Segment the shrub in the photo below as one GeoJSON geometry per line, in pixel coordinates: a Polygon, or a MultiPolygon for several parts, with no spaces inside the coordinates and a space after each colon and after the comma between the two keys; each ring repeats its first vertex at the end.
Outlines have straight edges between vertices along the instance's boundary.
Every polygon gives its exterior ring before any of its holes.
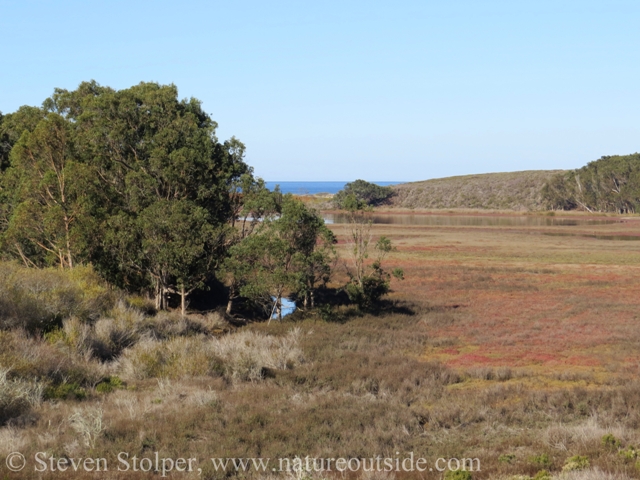
{"type": "Polygon", "coordinates": [[[96,319],[112,303],[112,293],[90,267],[78,267],[73,270],[63,271],[52,269],[31,269],[5,262],[0,264],[0,328],[7,329],[19,327],[31,332],[47,332],[61,325],[63,319],[74,316],[84,319],[96,319]]]}
{"type": "Polygon", "coordinates": [[[389,187],[384,187],[362,180],[355,180],[357,181],[347,183],[343,190],[339,191],[333,198],[333,202],[337,208],[341,209],[345,208],[345,202],[352,198],[366,205],[374,206],[383,202],[393,195],[393,189],[389,187]]]}
{"type": "Polygon", "coordinates": [[[0,343],[3,347],[0,351],[0,365],[5,365],[11,368],[11,377],[28,379],[53,384],[75,383],[86,386],[93,386],[104,376],[103,367],[86,355],[75,352],[63,345],[57,343],[53,340],[46,342],[30,337],[20,330],[0,332],[0,343]]]}
{"type": "Polygon", "coordinates": [[[447,471],[444,476],[444,480],[472,480],[472,475],[469,471],[463,470],[459,470],[455,471],[447,471]]]}
{"type": "Polygon", "coordinates": [[[229,380],[250,381],[259,380],[264,376],[266,369],[282,370],[291,368],[302,359],[302,351],[298,348],[299,332],[297,329],[282,337],[264,335],[249,331],[245,331],[225,336],[219,339],[213,339],[202,336],[186,337],[178,337],[162,342],[147,338],[124,352],[119,362],[119,371],[127,378],[179,378],[183,376],[223,376],[229,380]]]}
{"type": "Polygon", "coordinates": [[[601,440],[602,445],[610,449],[616,450],[616,449],[620,448],[621,444],[620,440],[619,440],[613,435],[609,433],[604,435],[601,440]]]}
{"type": "Polygon", "coordinates": [[[552,480],[551,474],[546,470],[542,470],[538,472],[537,472],[535,476],[534,475],[533,480],[552,480]]]}
{"type": "Polygon", "coordinates": [[[571,471],[583,470],[589,468],[590,464],[589,459],[585,456],[576,455],[567,459],[562,469],[564,472],[571,471]]]}
{"type": "Polygon", "coordinates": [[[630,446],[626,447],[628,448],[619,451],[619,455],[625,459],[626,460],[634,460],[639,457],[638,456],[638,452],[634,447],[630,446]]]}
{"type": "Polygon", "coordinates": [[[76,383],[63,383],[61,384],[47,386],[44,390],[44,399],[49,400],[58,399],[62,400],[67,399],[71,399],[82,400],[86,398],[86,390],[76,383]]]}
{"type": "Polygon", "coordinates": [[[39,404],[42,398],[43,385],[39,382],[8,378],[9,369],[4,368],[0,368],[0,424],[4,424],[9,420],[19,416],[27,412],[33,407],[39,404]]]}
{"type": "Polygon", "coordinates": [[[96,391],[100,393],[109,393],[117,389],[124,388],[125,386],[123,382],[119,377],[114,375],[107,377],[100,382],[96,387],[96,391]]]}
{"type": "Polygon", "coordinates": [[[100,408],[95,408],[91,407],[83,410],[76,410],[69,418],[69,422],[71,426],[83,439],[85,446],[92,448],[95,448],[95,442],[101,435],[105,429],[103,419],[103,410],[100,408]]]}
{"type": "Polygon", "coordinates": [[[501,463],[511,463],[515,460],[516,456],[513,454],[503,454],[499,456],[498,461],[501,463]]]}
{"type": "Polygon", "coordinates": [[[537,456],[535,456],[530,459],[532,463],[540,467],[547,468],[551,466],[551,462],[549,457],[548,454],[544,453],[537,456]]]}

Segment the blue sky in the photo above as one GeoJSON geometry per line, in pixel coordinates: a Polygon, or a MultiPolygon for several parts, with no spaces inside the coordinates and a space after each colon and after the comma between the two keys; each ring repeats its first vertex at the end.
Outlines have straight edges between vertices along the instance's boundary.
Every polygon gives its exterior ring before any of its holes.
{"type": "Polygon", "coordinates": [[[73,89],[82,81],[91,79],[115,88],[125,88],[144,80],[176,84],[182,97],[195,96],[218,123],[221,140],[234,135],[247,144],[247,160],[265,180],[419,180],[460,174],[537,169],[576,168],[603,155],[631,153],[640,150],[640,123],[637,112],[640,101],[640,1],[487,0],[392,1],[193,1],[0,1],[0,30],[4,39],[0,67],[0,111],[8,113],[25,104],[38,105],[58,87],[73,89]]]}

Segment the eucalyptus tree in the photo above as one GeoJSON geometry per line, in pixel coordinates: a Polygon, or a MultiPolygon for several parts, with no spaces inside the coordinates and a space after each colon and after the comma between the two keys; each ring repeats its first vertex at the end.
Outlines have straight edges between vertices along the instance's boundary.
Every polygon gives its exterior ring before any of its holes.
{"type": "Polygon", "coordinates": [[[168,293],[176,289],[182,297],[183,309],[187,294],[204,283],[222,258],[221,250],[226,246],[229,224],[232,218],[231,187],[234,181],[250,170],[243,160],[244,146],[235,138],[221,144],[215,135],[217,125],[202,109],[197,99],[179,100],[176,86],[161,86],[154,83],[142,83],[128,89],[117,91],[97,88],[94,84],[81,86],[76,94],[60,91],[54,96],[53,102],[76,120],[79,140],[86,146],[87,162],[94,165],[105,186],[106,219],[103,225],[105,232],[104,240],[94,252],[94,260],[103,272],[119,283],[136,285],[152,283],[158,308],[165,308],[168,293]]]}
{"type": "MultiPolygon", "coordinates": [[[[95,82],[84,82],[74,91],[58,89],[43,103],[42,116],[33,132],[25,134],[11,148],[11,172],[3,182],[10,198],[7,227],[3,236],[4,244],[38,246],[24,253],[25,261],[39,265],[56,260],[61,266],[70,267],[77,262],[92,262],[101,274],[115,284],[128,290],[153,290],[158,308],[166,308],[168,293],[181,294],[183,311],[188,293],[202,286],[213,273],[230,243],[234,213],[233,186],[243,174],[251,174],[243,159],[245,146],[235,138],[220,143],[215,134],[217,126],[195,98],[179,100],[176,86],[143,83],[120,91],[101,86],[95,82]]],[[[7,117],[3,117],[0,132],[6,131],[7,117]]]]}
{"type": "Polygon", "coordinates": [[[3,186],[6,190],[8,211],[7,226],[3,234],[3,243],[6,249],[16,254],[28,265],[39,266],[56,265],[62,268],[73,268],[75,262],[84,252],[88,234],[87,229],[91,219],[88,213],[85,199],[88,194],[89,174],[84,165],[76,159],[71,127],[66,119],[56,113],[49,113],[40,120],[32,131],[25,130],[11,150],[10,166],[4,173],[3,186]]]}
{"type": "Polygon", "coordinates": [[[278,188],[273,192],[266,188],[265,182],[259,178],[255,178],[249,173],[245,173],[232,185],[231,194],[233,212],[231,222],[231,233],[228,237],[229,249],[219,273],[228,288],[228,299],[226,313],[231,315],[234,301],[242,295],[241,291],[246,284],[256,260],[257,248],[251,239],[261,231],[264,224],[277,216],[281,210],[282,196],[278,188]]]}
{"type": "Polygon", "coordinates": [[[309,305],[314,297],[314,292],[320,282],[328,280],[331,272],[330,265],[335,239],[318,214],[290,195],[283,197],[279,216],[266,218],[256,226],[255,233],[249,235],[230,248],[226,268],[231,271],[239,286],[239,294],[252,300],[263,307],[271,319],[274,315],[282,319],[282,298],[288,294],[301,294],[305,299],[305,304],[309,305]]]}

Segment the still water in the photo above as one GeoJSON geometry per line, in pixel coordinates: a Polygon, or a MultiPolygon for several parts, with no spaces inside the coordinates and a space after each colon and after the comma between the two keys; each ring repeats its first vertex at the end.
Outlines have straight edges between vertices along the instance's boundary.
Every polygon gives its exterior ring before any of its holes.
{"type": "MultiPolygon", "coordinates": [[[[621,222],[616,219],[596,219],[562,218],[529,215],[515,216],[503,216],[427,215],[375,214],[370,217],[374,224],[422,225],[445,226],[539,226],[566,226],[599,225],[611,224],[621,222]]],[[[348,223],[348,216],[344,214],[323,214],[324,222],[339,224],[348,223]]]]}

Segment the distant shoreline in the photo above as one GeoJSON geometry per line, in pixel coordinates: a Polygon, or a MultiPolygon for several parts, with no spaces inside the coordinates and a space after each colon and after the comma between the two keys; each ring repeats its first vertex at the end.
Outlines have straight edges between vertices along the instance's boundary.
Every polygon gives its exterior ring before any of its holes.
{"type": "MultiPolygon", "coordinates": [[[[267,181],[266,186],[271,190],[275,189],[276,185],[280,185],[280,190],[284,193],[290,193],[296,195],[319,195],[323,196],[334,195],[344,188],[349,181],[267,181]]],[[[383,186],[398,185],[406,182],[400,181],[375,181],[371,183],[383,186]]]]}

